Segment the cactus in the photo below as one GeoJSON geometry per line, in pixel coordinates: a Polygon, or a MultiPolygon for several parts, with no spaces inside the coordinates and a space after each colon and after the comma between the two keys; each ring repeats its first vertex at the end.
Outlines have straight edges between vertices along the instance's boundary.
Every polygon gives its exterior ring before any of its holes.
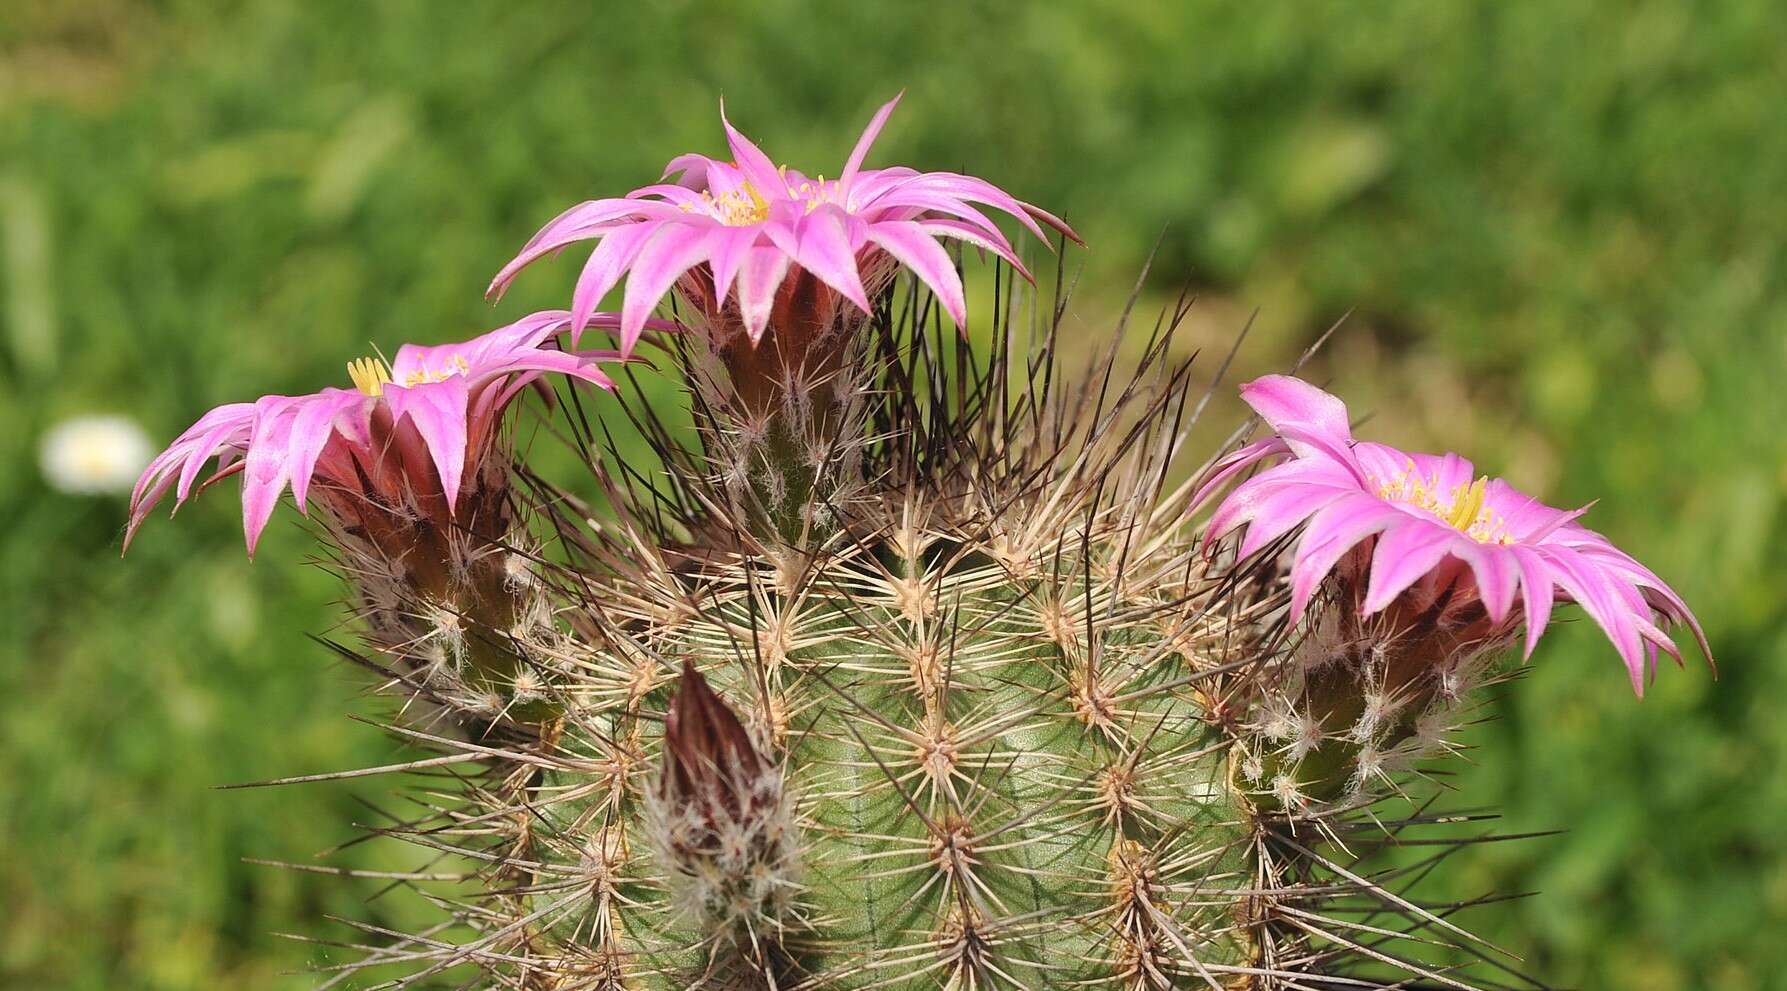
{"type": "MultiPolygon", "coordinates": [[[[1128,312],[1083,375],[1061,368],[1067,299],[1031,290],[1014,255],[994,268],[991,333],[975,345],[945,324],[965,314],[961,278],[897,229],[855,247],[861,271],[807,256],[746,260],[732,294],[720,259],[675,253],[679,324],[647,324],[632,292],[620,318],[589,314],[619,269],[561,313],[539,315],[465,345],[355,370],[359,395],[335,389],[283,406],[227,407],[196,425],[144,475],[132,524],[177,480],[182,500],[207,458],[245,472],[245,507],[268,507],[289,478],[301,506],[314,469],[323,532],[365,618],[365,649],[337,648],[382,673],[405,706],[390,731],[437,754],[387,771],[455,766],[450,783],[427,779],[424,811],[378,831],[471,866],[470,880],[431,895],[449,916],[427,932],[383,937],[353,968],[522,989],[1288,988],[1534,986],[1506,957],[1406,890],[1474,818],[1437,814],[1422,775],[1493,680],[1522,620],[1534,640],[1555,598],[1581,602],[1633,663],[1675,648],[1653,619],[1693,621],[1663,583],[1565,514],[1528,526],[1537,503],[1510,503],[1503,483],[1374,476],[1335,399],[1289,378],[1252,383],[1246,394],[1275,434],[1231,453],[1190,451],[1186,440],[1208,397],[1174,343],[1189,303],[1174,304],[1120,363],[1128,312]],[[648,328],[685,403],[654,405],[623,389],[620,418],[598,419],[566,384],[551,421],[590,478],[548,481],[520,459],[503,411],[546,371],[614,387],[593,365],[622,355],[557,350],[592,322],[619,330],[624,354],[648,328]],[[1436,856],[1412,864],[1381,852],[1436,828],[1436,856]],[[652,448],[651,460],[623,456],[612,431],[623,421],[652,448]],[[465,452],[450,483],[440,452],[465,452]],[[1211,515],[1208,499],[1241,483],[1211,515]]],[[[853,200],[861,159],[889,104],[835,185],[797,185],[727,126],[745,181],[706,159],[709,186],[687,208],[717,211],[725,232],[776,221],[756,183],[779,181],[810,201],[792,230],[853,200]]],[[[607,200],[568,212],[525,250],[519,264],[593,232],[607,200]]],[[[1003,235],[964,222],[934,228],[1008,257],[1003,235]]],[[[1066,226],[1006,196],[1000,209],[1066,226]]]]}
{"type": "Polygon", "coordinates": [[[1056,312],[1033,344],[1008,320],[989,362],[922,322],[926,301],[913,291],[861,329],[851,389],[777,371],[777,401],[793,420],[832,422],[832,445],[856,450],[805,461],[805,499],[752,483],[785,464],[774,436],[739,428],[754,407],[729,395],[698,335],[681,342],[700,445],[676,445],[657,408],[631,410],[660,449],[667,482],[599,456],[589,463],[612,509],[597,529],[570,494],[531,480],[534,532],[560,534],[561,548],[529,555],[559,621],[549,637],[513,636],[513,668],[537,671],[556,715],[509,747],[396,728],[453,756],[489,758],[442,818],[393,831],[484,865],[491,893],[461,906],[462,943],[430,938],[432,965],[481,964],[511,987],[1273,987],[1375,961],[1325,908],[1363,897],[1414,926],[1440,921],[1300,849],[1326,830],[1359,828],[1342,809],[1286,810],[1239,769],[1263,737],[1261,706],[1301,648],[1284,621],[1286,592],[1268,562],[1202,552],[1179,457],[1193,402],[1190,366],[1170,364],[1170,325],[1126,378],[1107,364],[1080,389],[1056,368],[1056,312]]]}
{"type": "MultiPolygon", "coordinates": [[[[588,461],[606,514],[518,469],[534,535],[525,584],[557,617],[529,632],[471,629],[466,636],[509,645],[507,669],[534,672],[546,719],[505,716],[497,744],[481,710],[466,710],[456,733],[395,724],[397,734],[483,767],[437,818],[384,831],[479,865],[489,892],[456,907],[462,942],[435,935],[368,956],[488,968],[492,985],[549,988],[1300,987],[1314,976],[1442,974],[1383,935],[1400,925],[1411,948],[1460,932],[1351,865],[1375,829],[1358,808],[1378,793],[1287,807],[1273,779],[1245,766],[1280,749],[1275,706],[1316,639],[1287,625],[1286,588],[1272,561],[1203,551],[1181,444],[1200,401],[1189,365],[1170,363],[1177,310],[1127,374],[1110,358],[1077,380],[1057,367],[1060,306],[1021,317],[1022,296],[1003,280],[1000,337],[985,359],[925,320],[926,298],[912,290],[858,330],[851,388],[777,372],[781,407],[832,425],[833,454],[808,462],[804,501],[759,484],[786,448],[738,424],[754,407],[731,396],[702,335],[678,341],[698,443],[678,444],[663,409],[635,403],[630,414],[658,444],[664,481],[612,455],[588,461]]],[[[598,433],[565,402],[572,437],[598,433]]],[[[391,668],[390,646],[362,660],[391,668]]],[[[1439,748],[1449,723],[1420,737],[1439,748]]]]}

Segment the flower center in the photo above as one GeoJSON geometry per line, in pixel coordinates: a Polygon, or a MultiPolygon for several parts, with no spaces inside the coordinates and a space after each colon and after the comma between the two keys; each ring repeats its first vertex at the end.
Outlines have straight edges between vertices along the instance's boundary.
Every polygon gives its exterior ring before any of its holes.
{"type": "Polygon", "coordinates": [[[1511,544],[1514,540],[1506,532],[1506,524],[1502,517],[1486,504],[1487,476],[1480,476],[1470,484],[1453,486],[1450,492],[1442,492],[1436,479],[1423,478],[1411,459],[1404,470],[1389,480],[1378,484],[1378,494],[1381,498],[1414,506],[1429,512],[1451,527],[1481,543],[1511,544]]]}
{"type": "Polygon", "coordinates": [[[469,372],[469,363],[461,356],[456,354],[451,357],[446,365],[434,370],[424,369],[407,374],[404,378],[402,384],[407,387],[412,387],[420,384],[441,382],[455,376],[469,372]]]}
{"type": "Polygon", "coordinates": [[[767,219],[768,204],[748,180],[739,189],[726,192],[717,196],[707,191],[701,192],[702,199],[709,212],[727,226],[746,226],[762,222],[767,219]]]}

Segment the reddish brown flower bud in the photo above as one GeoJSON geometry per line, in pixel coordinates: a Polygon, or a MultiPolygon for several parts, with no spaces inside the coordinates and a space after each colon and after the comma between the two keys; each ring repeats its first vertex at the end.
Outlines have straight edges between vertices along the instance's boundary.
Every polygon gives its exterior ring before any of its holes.
{"type": "Polygon", "coordinates": [[[742,722],[690,664],[685,663],[678,689],[666,715],[662,774],[653,799],[654,837],[682,907],[704,929],[725,931],[735,942],[754,943],[758,935],[778,929],[797,884],[799,848],[793,805],[784,792],[781,769],[759,751],[742,722]]]}
{"type": "Polygon", "coordinates": [[[671,808],[693,805],[711,819],[721,816],[736,820],[749,810],[756,781],[763,777],[767,766],[740,720],[712,690],[703,676],[685,661],[680,685],[666,715],[663,775],[660,784],[660,796],[671,808]]]}

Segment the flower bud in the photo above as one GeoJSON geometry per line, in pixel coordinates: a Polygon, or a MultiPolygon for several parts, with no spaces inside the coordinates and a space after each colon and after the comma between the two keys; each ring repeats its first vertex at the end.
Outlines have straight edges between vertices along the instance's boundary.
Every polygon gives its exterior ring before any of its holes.
{"type": "Polygon", "coordinates": [[[709,686],[701,674],[685,662],[679,688],[666,714],[662,773],[653,797],[654,836],[682,908],[704,930],[725,933],[735,945],[754,945],[766,934],[778,931],[797,884],[799,848],[793,805],[784,790],[781,769],[764,756],[739,718],[709,686]]]}

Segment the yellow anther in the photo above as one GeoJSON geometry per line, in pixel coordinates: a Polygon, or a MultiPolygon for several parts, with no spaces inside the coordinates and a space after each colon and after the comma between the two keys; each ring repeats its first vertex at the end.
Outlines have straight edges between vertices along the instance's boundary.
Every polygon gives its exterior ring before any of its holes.
{"type": "Polygon", "coordinates": [[[1454,487],[1451,500],[1444,498],[1437,477],[1429,479],[1420,475],[1411,459],[1407,469],[1378,486],[1378,493],[1381,497],[1418,507],[1432,513],[1453,528],[1482,543],[1510,543],[1514,540],[1507,534],[1504,520],[1487,505],[1487,476],[1480,477],[1467,486],[1454,487]]]}
{"type": "Polygon", "coordinates": [[[1483,507],[1488,476],[1482,476],[1477,479],[1465,490],[1460,498],[1455,499],[1452,511],[1447,521],[1451,526],[1462,531],[1468,531],[1477,519],[1483,507]]]}
{"type": "Polygon", "coordinates": [[[767,214],[768,204],[749,181],[744,183],[743,188],[752,203],[753,212],[756,216],[755,219],[761,221],[767,214]]]}
{"type": "Polygon", "coordinates": [[[389,369],[382,360],[370,357],[363,357],[348,363],[347,368],[350,379],[355,387],[363,394],[370,397],[378,397],[382,395],[384,386],[391,383],[392,379],[389,369]]]}

